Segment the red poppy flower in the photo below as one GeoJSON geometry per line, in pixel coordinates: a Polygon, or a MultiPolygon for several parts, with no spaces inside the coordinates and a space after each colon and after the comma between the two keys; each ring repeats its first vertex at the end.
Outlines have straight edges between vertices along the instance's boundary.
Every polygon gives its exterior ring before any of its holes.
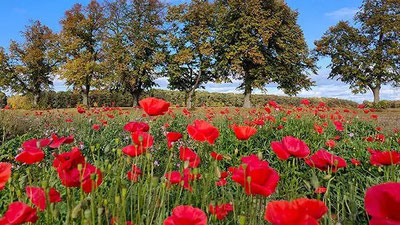
{"type": "Polygon", "coordinates": [[[26,141],[22,144],[22,148],[28,148],[26,147],[37,148],[43,148],[49,145],[51,141],[50,139],[32,139],[27,141],[26,141]]]}
{"type": "Polygon", "coordinates": [[[167,102],[161,99],[160,99],[149,97],[150,98],[141,99],[143,100],[139,101],[139,104],[148,115],[153,116],[163,115],[167,112],[170,105],[171,104],[167,102]]]}
{"type": "Polygon", "coordinates": [[[328,140],[325,144],[327,146],[331,148],[334,148],[336,146],[336,142],[333,140],[332,139],[328,140]]]}
{"type": "Polygon", "coordinates": [[[60,179],[63,185],[67,187],[81,187],[84,192],[89,193],[93,191],[96,188],[102,183],[102,175],[100,171],[94,166],[88,163],[82,165],[82,167],[81,171],[80,172],[79,168],[73,168],[69,170],[57,170],[60,179]]]}
{"type": "Polygon", "coordinates": [[[307,99],[303,99],[302,101],[301,99],[301,104],[308,105],[310,104],[310,101],[307,99]]]}
{"type": "Polygon", "coordinates": [[[150,129],[148,124],[143,122],[137,122],[133,121],[126,124],[123,128],[125,130],[129,132],[138,132],[136,131],[148,132],[149,130],[150,129]]]}
{"type": "Polygon", "coordinates": [[[182,134],[178,132],[168,132],[166,135],[166,136],[168,143],[168,145],[167,143],[169,149],[172,148],[172,143],[177,141],[182,138],[182,134]]]}
{"type": "Polygon", "coordinates": [[[226,204],[215,205],[215,206],[211,204],[209,206],[209,210],[212,215],[216,215],[218,220],[222,220],[227,216],[230,211],[233,211],[233,206],[229,203],[224,203],[226,204]]]}
{"type": "Polygon", "coordinates": [[[245,166],[241,165],[233,171],[232,180],[238,183],[245,188],[246,194],[250,195],[251,194],[255,195],[256,194],[264,196],[268,196],[274,193],[276,187],[279,180],[279,175],[276,171],[269,167],[268,162],[260,160],[256,155],[253,154],[247,157],[243,157],[241,160],[245,166]]]}
{"type": "Polygon", "coordinates": [[[86,112],[85,109],[79,106],[77,106],[77,110],[79,114],[82,114],[86,112]]]}
{"type": "Polygon", "coordinates": [[[190,182],[195,180],[196,179],[201,177],[201,175],[199,174],[192,174],[190,168],[185,168],[182,173],[181,173],[177,171],[173,171],[166,174],[165,175],[165,176],[169,182],[167,185],[174,184],[179,184],[184,187],[184,189],[191,191],[192,191],[192,186],[191,188],[190,182]]]}
{"type": "MultiPolygon", "coordinates": [[[[28,186],[24,189],[26,189],[27,197],[31,200],[34,205],[38,207],[41,211],[44,211],[46,207],[46,200],[45,191],[43,188],[37,187],[28,187],[28,186]]],[[[62,201],[61,200],[60,194],[53,188],[50,188],[50,190],[47,197],[50,203],[54,203],[62,201]]]]}
{"type": "Polygon", "coordinates": [[[131,171],[130,170],[127,174],[128,179],[131,181],[137,182],[139,176],[142,175],[142,170],[141,172],[140,168],[135,165],[133,165],[131,171]]]}
{"type": "Polygon", "coordinates": [[[200,157],[193,151],[189,148],[181,146],[180,149],[180,160],[184,161],[188,161],[189,163],[189,167],[194,168],[195,168],[199,165],[200,161],[200,157]]]}
{"type": "Polygon", "coordinates": [[[0,220],[1,224],[9,225],[16,225],[31,222],[31,223],[35,223],[38,219],[38,217],[36,213],[36,209],[33,208],[21,202],[14,202],[10,204],[9,203],[8,209],[0,220]]]}
{"type": "Polygon", "coordinates": [[[336,172],[339,168],[346,167],[347,165],[346,161],[342,158],[331,154],[325,150],[324,149],[320,149],[313,155],[308,159],[304,159],[309,166],[317,168],[323,171],[328,171],[326,170],[331,169],[332,172],[336,172]]]}
{"type": "Polygon", "coordinates": [[[317,194],[322,194],[326,192],[327,190],[327,188],[323,187],[320,187],[316,188],[317,189],[313,192],[317,194]]]}
{"type": "Polygon", "coordinates": [[[283,160],[287,160],[290,156],[294,156],[299,158],[303,158],[308,156],[310,154],[310,150],[309,148],[304,141],[301,140],[291,136],[287,136],[281,139],[283,140],[280,142],[275,141],[271,142],[271,147],[274,152],[275,152],[279,159],[283,160]]]}
{"type": "Polygon", "coordinates": [[[207,223],[207,217],[206,215],[201,209],[190,206],[181,205],[174,208],[171,216],[167,218],[164,222],[164,225],[206,225],[207,223]]]}
{"type": "Polygon", "coordinates": [[[100,126],[96,124],[93,124],[92,126],[93,130],[97,131],[98,130],[100,129],[100,126]]]}
{"type": "Polygon", "coordinates": [[[150,134],[146,132],[136,131],[138,132],[135,132],[131,133],[131,136],[134,143],[138,146],[140,146],[144,148],[148,148],[152,146],[154,141],[153,137],[150,134]]]}
{"type": "Polygon", "coordinates": [[[297,199],[290,202],[288,201],[273,201],[269,202],[266,208],[265,216],[265,220],[266,220],[274,225],[292,225],[296,224],[301,225],[315,225],[319,224],[318,221],[328,210],[324,202],[318,200],[302,198],[303,199],[297,199]]]}
{"type": "Polygon", "coordinates": [[[319,125],[316,123],[314,125],[314,129],[317,133],[322,134],[324,132],[324,128],[319,125]]]}
{"type": "Polygon", "coordinates": [[[16,156],[15,160],[22,163],[31,164],[37,163],[43,160],[44,156],[44,152],[40,149],[37,148],[27,147],[21,153],[16,156]]]}
{"type": "Polygon", "coordinates": [[[212,145],[218,137],[219,133],[218,129],[213,126],[209,123],[203,120],[195,120],[193,125],[189,125],[187,126],[187,130],[189,134],[194,140],[202,142],[206,141],[210,144],[212,145]]]}
{"type": "Polygon", "coordinates": [[[63,185],[67,187],[81,187],[85,193],[89,193],[100,185],[102,181],[102,175],[100,171],[94,166],[90,164],[85,162],[85,160],[77,147],[70,152],[63,153],[59,155],[57,154],[53,154],[56,158],[53,162],[53,167],[55,167],[57,171],[59,177],[63,185]]]}
{"type": "Polygon", "coordinates": [[[356,166],[359,166],[361,164],[359,160],[352,158],[351,161],[352,164],[356,166]]]}
{"type": "Polygon", "coordinates": [[[7,183],[11,176],[11,171],[12,165],[10,163],[0,162],[0,190],[3,190],[5,186],[6,182],[7,183]]]}
{"type": "Polygon", "coordinates": [[[215,181],[216,186],[225,186],[227,184],[227,180],[224,178],[220,178],[216,183],[215,181]]]}
{"type": "Polygon", "coordinates": [[[122,150],[123,153],[131,157],[135,157],[140,155],[144,153],[147,150],[144,147],[140,146],[133,145],[129,145],[129,146],[124,147],[122,150]]]}
{"type": "Polygon", "coordinates": [[[178,171],[173,171],[171,172],[170,172],[166,174],[165,175],[165,176],[170,183],[172,184],[176,184],[180,183],[182,179],[181,177],[181,173],[178,171]]]}
{"type": "Polygon", "coordinates": [[[79,163],[80,164],[84,164],[85,162],[84,156],[81,153],[79,149],[80,148],[74,147],[70,152],[66,152],[61,154],[57,154],[55,153],[53,154],[55,158],[53,162],[53,167],[58,169],[65,170],[66,170],[77,167],[79,163]]]}
{"type": "Polygon", "coordinates": [[[371,150],[370,161],[371,164],[374,165],[392,165],[399,164],[400,166],[400,153],[395,151],[386,151],[382,152],[377,150],[371,150]]]}
{"type": "Polygon", "coordinates": [[[365,197],[365,208],[368,214],[372,217],[369,224],[372,225],[393,225],[400,224],[400,188],[400,183],[385,183],[370,187],[367,191],[365,197]]]}
{"type": "Polygon", "coordinates": [[[219,154],[215,152],[211,152],[210,154],[212,158],[213,157],[215,160],[219,161],[223,160],[223,155],[221,154],[219,154]]]}
{"type": "Polygon", "coordinates": [[[233,127],[233,129],[238,140],[246,140],[250,138],[252,136],[257,132],[257,129],[254,128],[249,126],[236,126],[236,124],[234,124],[233,127]]]}
{"type": "Polygon", "coordinates": [[[343,131],[344,130],[342,122],[338,121],[335,121],[333,122],[336,128],[336,130],[341,131],[343,131]]]}
{"type": "Polygon", "coordinates": [[[54,134],[52,134],[52,142],[49,146],[49,147],[54,148],[58,148],[63,144],[68,144],[73,142],[74,140],[74,136],[70,135],[72,136],[66,137],[58,137],[54,134]]]}

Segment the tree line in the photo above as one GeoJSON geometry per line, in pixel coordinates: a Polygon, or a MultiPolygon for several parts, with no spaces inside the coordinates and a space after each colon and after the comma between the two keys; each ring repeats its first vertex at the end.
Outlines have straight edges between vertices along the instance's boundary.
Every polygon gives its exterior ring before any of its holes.
{"type": "Polygon", "coordinates": [[[67,11],[61,21],[61,31],[57,34],[39,21],[34,21],[21,33],[24,39],[22,43],[11,41],[8,51],[0,46],[0,89],[16,93],[32,95],[36,106],[42,93],[52,88],[54,77],[58,76],[77,92],[82,94],[83,104],[89,106],[90,91],[94,89],[128,92],[133,96],[132,106],[137,104],[142,92],[155,86],[155,78],[168,77],[168,88],[184,92],[187,107],[191,109],[196,90],[203,88],[207,82],[230,82],[234,79],[241,81],[240,89],[244,92],[244,107],[251,107],[251,94],[254,89],[265,89],[266,84],[274,83],[288,95],[295,95],[304,89],[308,90],[315,84],[309,77],[310,73],[316,73],[317,69],[316,62],[319,57],[330,56],[332,61],[330,78],[337,78],[349,84],[354,92],[364,92],[369,88],[374,92],[375,102],[379,101],[379,91],[382,85],[391,83],[395,86],[400,84],[400,0],[364,0],[359,12],[355,18],[357,25],[352,27],[349,22],[342,21],[328,30],[320,40],[315,41],[316,49],[309,50],[302,31],[297,22],[298,12],[293,10],[282,0],[192,0],[188,3],[177,5],[167,5],[158,0],[110,0],[102,3],[92,0],[88,5],[76,4],[67,11]]]}

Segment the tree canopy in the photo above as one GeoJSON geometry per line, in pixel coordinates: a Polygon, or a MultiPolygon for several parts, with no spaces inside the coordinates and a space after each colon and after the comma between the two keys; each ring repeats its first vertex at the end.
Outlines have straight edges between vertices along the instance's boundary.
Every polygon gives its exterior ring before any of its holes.
{"type": "Polygon", "coordinates": [[[169,47],[170,51],[168,55],[167,72],[168,76],[169,88],[185,92],[186,96],[186,104],[187,108],[192,108],[192,98],[194,97],[196,89],[203,87],[202,85],[210,81],[215,81],[213,50],[215,11],[213,4],[206,0],[194,0],[187,4],[183,4],[176,6],[170,7],[168,11],[167,22],[171,23],[168,37],[169,47]]]}
{"type": "Polygon", "coordinates": [[[83,94],[83,103],[89,107],[89,93],[92,86],[98,84],[103,74],[103,69],[101,63],[104,57],[102,46],[102,42],[104,38],[104,26],[105,22],[103,8],[96,0],[93,0],[85,7],[80,4],[76,4],[69,10],[65,12],[65,16],[61,21],[62,29],[60,35],[60,39],[61,45],[60,52],[63,63],[62,67],[60,69],[61,78],[65,79],[66,83],[83,94]]]}
{"type": "Polygon", "coordinates": [[[276,83],[286,94],[293,95],[297,94],[302,88],[309,89],[313,84],[308,75],[308,71],[313,71],[316,69],[315,64],[315,59],[311,57],[301,29],[297,23],[297,19],[298,13],[290,9],[284,1],[270,0],[250,0],[246,1],[238,0],[216,0],[217,9],[216,40],[215,40],[217,71],[229,80],[231,74],[233,79],[237,79],[243,81],[239,88],[244,90],[245,98],[244,103],[244,107],[251,107],[250,97],[251,93],[254,88],[265,89],[265,85],[271,83],[276,83]]]}
{"type": "Polygon", "coordinates": [[[22,34],[24,41],[22,44],[12,40],[7,54],[4,48],[0,48],[0,85],[2,89],[17,93],[30,94],[34,96],[34,105],[37,105],[40,98],[40,94],[45,90],[49,90],[53,82],[54,76],[53,72],[56,70],[57,62],[54,57],[57,46],[56,40],[57,36],[52,30],[38,21],[34,21],[28,26],[22,34]]]}
{"type": "Polygon", "coordinates": [[[108,2],[106,6],[107,10],[107,18],[106,29],[108,35],[105,42],[105,52],[106,60],[105,64],[109,74],[106,80],[113,87],[121,88],[131,94],[133,98],[133,105],[138,105],[138,101],[141,93],[145,90],[155,85],[154,81],[161,71],[160,67],[164,61],[164,57],[162,36],[164,33],[163,27],[164,22],[163,17],[164,5],[158,0],[133,0],[129,1],[123,0],[119,0],[112,2],[108,2]]]}
{"type": "Polygon", "coordinates": [[[330,28],[321,39],[315,42],[316,47],[315,51],[317,56],[329,56],[331,59],[330,67],[331,71],[329,78],[336,78],[344,82],[349,84],[354,93],[364,93],[369,89],[374,93],[374,102],[378,103],[380,99],[379,95],[382,85],[391,83],[394,86],[400,86],[400,0],[390,0],[386,1],[376,0],[364,0],[359,12],[355,16],[355,26],[350,25],[350,23],[345,21],[341,21],[336,25],[330,28]]]}

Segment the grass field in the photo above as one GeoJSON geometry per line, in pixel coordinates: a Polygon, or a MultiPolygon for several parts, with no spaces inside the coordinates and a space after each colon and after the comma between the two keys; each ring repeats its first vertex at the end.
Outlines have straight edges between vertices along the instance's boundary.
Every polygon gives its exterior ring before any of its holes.
{"type": "MultiPolygon", "coordinates": [[[[161,116],[149,116],[152,112],[137,108],[110,108],[72,109],[39,111],[1,110],[2,129],[1,162],[12,164],[11,176],[0,193],[0,216],[11,210],[10,204],[14,202],[24,203],[33,210],[24,211],[24,219],[39,224],[126,224],[128,220],[133,224],[204,224],[273,224],[366,224],[375,217],[365,207],[365,193],[370,187],[389,182],[400,182],[399,165],[400,136],[396,128],[400,128],[400,110],[372,111],[368,109],[350,109],[305,105],[295,108],[277,105],[272,102],[265,109],[213,108],[198,108],[194,111],[172,107],[161,116]],[[45,210],[38,209],[38,202],[25,187],[41,187],[47,194],[52,187],[59,192],[61,201],[52,203],[51,197],[45,197],[45,210]],[[289,201],[302,198],[314,199],[322,201],[318,208],[320,215],[294,207],[295,203],[274,202],[280,200],[289,201]],[[279,223],[279,208],[272,208],[274,203],[284,204],[292,210],[291,218],[280,218],[285,220],[304,221],[296,223],[279,223]],[[273,148],[274,143],[280,142],[289,136],[297,138],[286,150],[273,148]],[[320,166],[319,149],[325,149],[329,155],[320,166]],[[173,138],[171,132],[181,133],[182,137],[170,143],[173,138]],[[34,139],[47,139],[41,146],[37,141],[25,142],[34,139]],[[43,157],[37,157],[38,152],[29,148],[42,149],[43,157]],[[124,126],[132,121],[146,123],[149,130],[142,124],[134,123],[124,126]],[[388,158],[382,153],[392,151],[388,158]],[[179,218],[184,210],[185,219],[179,218]],[[183,209],[178,206],[194,206],[183,209]]],[[[398,222],[393,214],[384,217],[398,222]]],[[[398,200],[393,199],[391,205],[399,204],[398,200]]],[[[374,206],[383,208],[378,201],[374,206]]]]}

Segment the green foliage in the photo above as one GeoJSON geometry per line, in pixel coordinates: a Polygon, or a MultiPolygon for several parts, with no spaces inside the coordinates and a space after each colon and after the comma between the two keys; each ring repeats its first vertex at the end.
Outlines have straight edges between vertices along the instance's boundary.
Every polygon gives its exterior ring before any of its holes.
{"type": "MultiPolygon", "coordinates": [[[[193,102],[194,106],[231,107],[241,107],[243,104],[243,97],[241,94],[225,93],[213,93],[202,91],[198,91],[193,102]]],[[[44,92],[38,107],[42,109],[73,108],[82,103],[82,96],[78,93],[67,91],[63,92],[44,92]]],[[[129,93],[101,91],[94,90],[90,96],[91,106],[104,106],[132,107],[132,97],[129,93]]],[[[285,105],[289,105],[300,106],[300,101],[304,98],[257,94],[253,94],[252,103],[255,106],[261,107],[270,101],[275,101],[280,104],[285,105]]],[[[181,92],[157,89],[153,89],[143,93],[142,98],[151,97],[162,98],[174,105],[179,105],[183,106],[185,103],[184,99],[185,95],[181,92]]],[[[350,107],[356,107],[358,104],[352,101],[342,99],[330,98],[308,98],[312,104],[317,105],[322,102],[331,107],[337,106],[350,107]]],[[[29,109],[33,106],[31,104],[32,96],[11,96],[8,103],[14,108],[29,109]],[[11,102],[16,102],[15,98],[18,99],[18,104],[11,102]]]]}
{"type": "Polygon", "coordinates": [[[52,73],[56,70],[57,62],[54,58],[57,45],[56,43],[57,35],[52,32],[51,29],[37,21],[33,21],[31,25],[27,26],[22,36],[24,38],[24,42],[20,44],[12,40],[9,48],[10,54],[6,53],[3,48],[0,48],[0,86],[3,90],[7,90],[13,92],[25,94],[32,94],[34,97],[34,105],[38,104],[41,92],[50,89],[54,76],[52,73]]]}
{"type": "Polygon", "coordinates": [[[7,105],[11,107],[13,109],[32,109],[33,107],[32,102],[32,98],[27,95],[15,95],[13,96],[12,96],[7,99],[7,105]]]}
{"type": "Polygon", "coordinates": [[[215,8],[214,4],[203,0],[193,0],[188,4],[184,4],[170,7],[168,11],[167,22],[171,23],[167,39],[169,43],[169,51],[167,63],[168,87],[173,90],[178,90],[186,93],[187,105],[191,109],[193,98],[197,89],[203,87],[204,84],[210,81],[215,81],[215,74],[213,66],[213,49],[215,8]]]}
{"type": "Polygon", "coordinates": [[[298,13],[290,9],[288,5],[282,1],[270,0],[265,1],[259,0],[251,0],[247,1],[237,0],[227,1],[222,0],[216,1],[217,9],[217,18],[215,47],[218,72],[222,73],[229,79],[228,75],[232,74],[233,78],[242,80],[243,82],[240,88],[245,90],[245,105],[249,106],[250,95],[253,88],[258,88],[263,89],[266,83],[277,83],[279,88],[289,95],[295,95],[303,88],[308,89],[314,84],[307,75],[309,70],[315,71],[315,60],[311,57],[301,29],[297,22],[298,13]]]}
{"type": "MultiPolygon", "coordinates": [[[[367,224],[369,219],[364,210],[364,198],[366,189],[373,185],[385,182],[399,182],[399,165],[387,166],[370,166],[369,161],[369,154],[365,149],[369,147],[376,149],[395,149],[398,145],[396,135],[387,133],[385,143],[365,142],[364,137],[379,134],[375,129],[378,125],[361,119],[351,119],[349,123],[344,123],[344,132],[337,131],[329,119],[322,119],[318,116],[314,116],[311,111],[302,115],[302,119],[297,119],[295,114],[289,115],[282,111],[273,111],[272,115],[277,119],[276,123],[266,120],[266,125],[257,127],[257,133],[247,141],[238,141],[232,129],[228,128],[232,123],[242,124],[244,120],[257,118],[265,110],[259,109],[252,115],[246,110],[232,111],[227,115],[218,114],[219,109],[212,110],[215,116],[211,123],[221,132],[214,146],[193,141],[187,134],[186,127],[195,119],[206,119],[207,111],[201,109],[192,114],[192,119],[182,115],[180,109],[174,111],[176,116],[169,115],[151,118],[142,118],[142,110],[132,109],[121,114],[117,111],[101,112],[90,116],[79,114],[74,110],[50,110],[37,117],[32,111],[21,111],[15,110],[3,111],[1,125],[6,121],[8,126],[12,124],[17,127],[25,126],[25,130],[14,131],[17,135],[2,145],[0,149],[1,161],[8,161],[13,164],[12,179],[0,193],[0,211],[4,213],[8,204],[17,200],[30,204],[25,191],[26,185],[46,188],[53,187],[61,193],[62,202],[48,205],[45,211],[37,211],[39,218],[37,224],[108,224],[111,218],[118,219],[124,225],[126,220],[130,220],[135,224],[162,224],[177,205],[191,205],[202,209],[207,215],[209,224],[223,225],[237,224],[244,219],[248,225],[265,224],[264,215],[266,205],[269,201],[280,200],[289,200],[306,197],[324,201],[330,211],[318,222],[322,225],[337,224],[367,224]],[[225,171],[231,166],[239,166],[241,157],[255,153],[279,173],[280,179],[275,193],[268,197],[246,195],[244,189],[230,179],[225,187],[216,186],[220,172],[225,171]],[[335,173],[320,171],[307,165],[304,160],[292,157],[286,161],[279,160],[270,147],[271,141],[278,141],[289,135],[301,138],[310,148],[312,153],[321,148],[327,148],[324,143],[339,134],[340,138],[335,147],[329,151],[344,158],[349,165],[335,173]],[[55,157],[51,154],[55,151],[60,153],[70,151],[73,146],[80,146],[87,161],[100,169],[103,175],[102,185],[90,194],[83,193],[79,188],[67,188],[62,185],[52,164],[55,157]],[[47,138],[54,132],[61,136],[75,135],[75,142],[54,150],[44,148],[45,158],[40,164],[24,165],[14,161],[19,146],[25,141],[34,138],[47,138]],[[193,190],[189,192],[178,185],[167,186],[164,174],[171,171],[182,171],[184,164],[179,159],[179,145],[185,145],[195,150],[201,159],[200,166],[191,172],[201,174],[201,178],[191,182],[193,190]],[[150,123],[150,133],[154,138],[154,145],[147,153],[135,158],[128,157],[121,152],[122,148],[131,144],[130,135],[121,128],[129,121],[138,120],[150,123]],[[224,220],[219,221],[208,212],[208,204],[229,203],[234,205],[234,212],[230,212],[224,220]],[[185,137],[170,150],[167,150],[167,142],[164,134],[168,131],[181,132],[185,137]],[[134,163],[144,172],[139,177],[137,182],[129,181],[126,175],[134,163]],[[100,130],[94,131],[91,127],[99,116],[108,120],[107,126],[101,126],[100,130]],[[323,134],[317,134],[312,128],[316,122],[320,124],[325,122],[329,123],[323,134]],[[210,157],[210,151],[215,151],[225,156],[223,161],[217,162],[210,157]],[[321,195],[313,192],[319,186],[327,187],[327,192],[321,195]],[[356,167],[349,162],[353,158],[360,160],[362,165],[356,167]],[[273,129],[279,125],[284,125],[284,130],[273,129]],[[108,118],[104,114],[113,114],[115,119],[108,118]],[[227,120],[225,116],[231,116],[233,120],[227,120]],[[72,122],[65,121],[72,118],[72,122]]],[[[354,114],[342,114],[347,119],[354,114]]],[[[337,109],[323,113],[334,113],[337,109]]]]}
{"type": "Polygon", "coordinates": [[[163,47],[161,39],[163,32],[163,20],[162,13],[164,5],[158,0],[134,0],[132,1],[118,0],[106,4],[107,15],[106,22],[106,37],[104,43],[104,49],[105,59],[104,66],[107,70],[107,76],[104,80],[102,88],[117,89],[122,89],[132,95],[133,101],[133,105],[137,105],[141,93],[145,90],[155,85],[154,81],[159,73],[159,68],[164,61],[163,47]]]}
{"type": "Polygon", "coordinates": [[[92,0],[88,5],[84,7],[80,4],[75,4],[70,10],[66,11],[65,16],[60,22],[62,26],[62,29],[60,35],[60,53],[63,63],[61,69],[60,67],[61,78],[65,80],[68,85],[73,86],[74,90],[80,91],[83,95],[84,104],[88,106],[88,97],[91,87],[99,84],[103,72],[99,62],[102,60],[102,47],[104,24],[105,22],[103,8],[96,0],[92,0]]]}
{"type": "Polygon", "coordinates": [[[315,48],[316,55],[323,56],[330,56],[332,63],[328,66],[332,69],[329,78],[337,78],[346,83],[350,84],[351,89],[356,93],[365,93],[368,89],[372,90],[374,97],[374,102],[378,104],[381,86],[390,83],[394,86],[400,86],[400,81],[399,68],[400,62],[399,58],[400,54],[400,0],[383,1],[379,0],[364,0],[363,4],[355,18],[358,27],[353,27],[347,22],[342,21],[328,30],[320,40],[315,41],[316,49],[315,48]]]}

